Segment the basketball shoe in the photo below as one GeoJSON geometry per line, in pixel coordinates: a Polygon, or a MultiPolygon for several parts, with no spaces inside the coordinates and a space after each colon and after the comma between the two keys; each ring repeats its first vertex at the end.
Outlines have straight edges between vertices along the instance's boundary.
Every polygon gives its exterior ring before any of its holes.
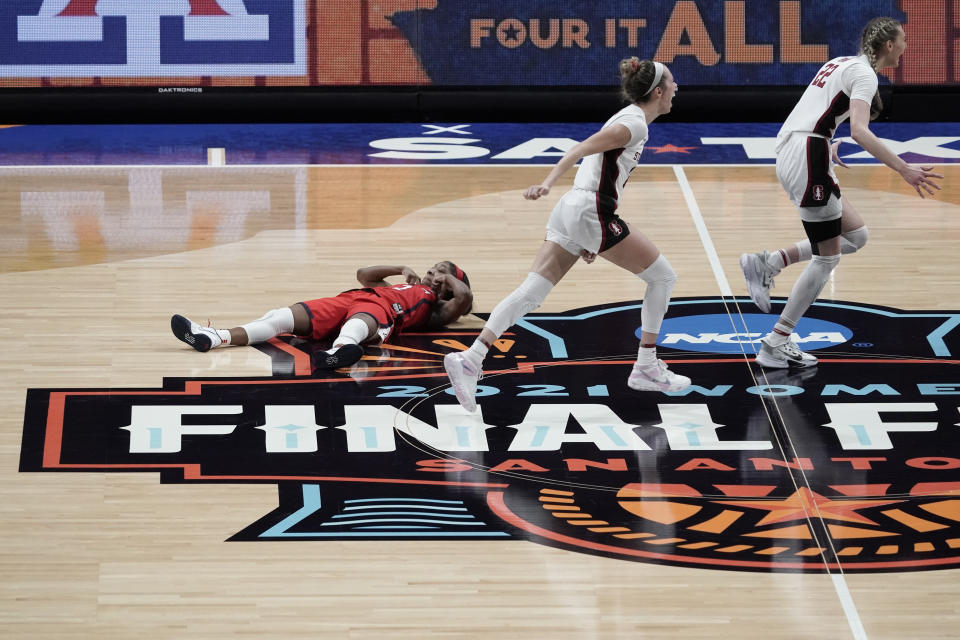
{"type": "Polygon", "coordinates": [[[217,333],[215,329],[211,327],[203,327],[183,316],[179,315],[173,315],[171,319],[171,328],[174,335],[183,342],[191,346],[198,351],[205,352],[220,345],[223,341],[217,333]]]}
{"type": "Polygon", "coordinates": [[[476,408],[475,394],[478,380],[482,377],[482,371],[459,352],[453,352],[446,355],[443,362],[445,370],[451,382],[452,387],[460,405],[469,412],[474,412],[476,408]]]}
{"type": "Polygon", "coordinates": [[[688,387],[691,383],[690,378],[675,373],[669,370],[662,360],[657,359],[653,364],[642,366],[638,363],[634,364],[626,384],[632,389],[640,391],[679,391],[688,387]]]}
{"type": "Polygon", "coordinates": [[[316,367],[322,369],[335,369],[349,367],[358,362],[363,357],[363,349],[360,345],[354,344],[344,344],[338,348],[317,353],[314,360],[316,367]]]}
{"type": "Polygon", "coordinates": [[[779,272],[768,264],[769,252],[765,250],[759,253],[745,254],[740,255],[740,265],[744,275],[750,297],[758,308],[765,313],[769,313],[771,309],[770,290],[774,285],[773,277],[779,272]]]}
{"type": "Polygon", "coordinates": [[[818,359],[814,356],[801,350],[789,339],[779,345],[771,343],[768,335],[761,340],[761,348],[754,361],[762,367],[780,369],[791,367],[812,367],[818,365],[818,359]]]}

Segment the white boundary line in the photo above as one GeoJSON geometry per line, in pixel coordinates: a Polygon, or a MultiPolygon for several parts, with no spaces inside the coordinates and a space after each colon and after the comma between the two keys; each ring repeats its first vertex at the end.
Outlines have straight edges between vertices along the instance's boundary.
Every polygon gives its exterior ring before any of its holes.
{"type": "MultiPolygon", "coordinates": [[[[721,265],[714,245],[707,229],[689,182],[681,165],[673,165],[673,169],[696,227],[706,254],[723,297],[733,297],[729,284],[721,265]]],[[[828,571],[850,629],[855,640],[868,640],[865,630],[842,571],[841,567],[836,573],[828,571]]]]}
{"type": "Polygon", "coordinates": [[[682,166],[673,164],[673,170],[679,184],[703,246],[720,290],[721,296],[726,297],[734,297],[728,280],[724,272],[714,245],[707,229],[700,210],[682,166]]]}
{"type": "Polygon", "coordinates": [[[855,640],[867,640],[868,638],[864,628],[858,611],[849,590],[844,574],[840,572],[830,574],[833,582],[834,587],[841,604],[849,626],[855,640]]]}

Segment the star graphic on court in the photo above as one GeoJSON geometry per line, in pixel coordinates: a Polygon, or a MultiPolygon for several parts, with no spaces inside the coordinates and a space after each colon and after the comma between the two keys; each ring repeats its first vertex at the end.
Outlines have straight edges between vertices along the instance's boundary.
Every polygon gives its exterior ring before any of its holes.
{"type": "Polygon", "coordinates": [[[833,500],[803,487],[783,500],[716,501],[723,504],[770,511],[756,524],[761,525],[804,519],[808,517],[819,517],[826,519],[875,525],[877,523],[857,513],[857,509],[880,506],[902,502],[902,500],[879,501],[875,500],[833,500]]]}
{"type": "Polygon", "coordinates": [[[668,144],[660,147],[648,146],[647,149],[653,150],[655,154],[664,153],[680,153],[689,154],[690,150],[699,148],[695,146],[685,147],[676,146],[669,142],[668,144]]]}

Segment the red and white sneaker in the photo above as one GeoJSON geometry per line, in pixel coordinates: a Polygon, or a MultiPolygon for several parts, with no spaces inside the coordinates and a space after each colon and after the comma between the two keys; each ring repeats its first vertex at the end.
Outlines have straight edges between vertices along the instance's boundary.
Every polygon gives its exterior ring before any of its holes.
{"type": "Polygon", "coordinates": [[[203,352],[209,351],[212,348],[220,346],[223,341],[220,337],[215,329],[211,327],[203,327],[183,316],[179,315],[173,315],[171,319],[171,329],[174,335],[180,340],[191,346],[198,351],[203,352]]]}
{"type": "Polygon", "coordinates": [[[669,370],[664,362],[658,359],[654,364],[642,366],[639,363],[635,363],[627,382],[629,388],[640,391],[679,391],[688,387],[691,383],[690,378],[675,373],[669,370]]]}
{"type": "Polygon", "coordinates": [[[459,403],[465,410],[473,413],[476,409],[475,395],[478,380],[482,377],[482,371],[459,352],[447,353],[444,359],[444,368],[450,380],[453,389],[459,403]]]}

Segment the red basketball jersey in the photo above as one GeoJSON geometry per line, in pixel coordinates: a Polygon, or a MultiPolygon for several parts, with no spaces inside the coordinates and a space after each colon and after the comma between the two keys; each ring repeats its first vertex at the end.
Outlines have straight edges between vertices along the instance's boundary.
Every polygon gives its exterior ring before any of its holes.
{"type": "Polygon", "coordinates": [[[433,305],[436,301],[436,294],[428,287],[421,285],[400,284],[387,287],[373,288],[369,290],[387,302],[392,319],[398,330],[407,330],[425,326],[430,317],[433,305]]]}

